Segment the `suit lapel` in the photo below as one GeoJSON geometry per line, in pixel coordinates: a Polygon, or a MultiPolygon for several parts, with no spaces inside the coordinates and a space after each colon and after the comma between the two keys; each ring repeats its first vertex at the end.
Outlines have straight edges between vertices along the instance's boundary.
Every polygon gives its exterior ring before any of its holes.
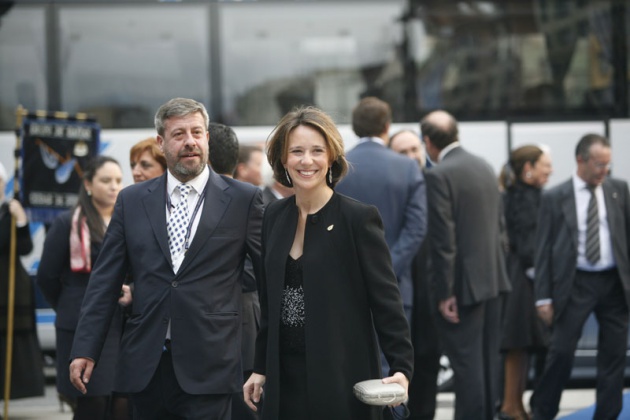
{"type": "Polygon", "coordinates": [[[159,246],[167,260],[172,264],[170,251],[168,244],[168,237],[166,223],[166,173],[148,186],[148,193],[142,200],[147,217],[150,223],[159,246]]]}
{"type": "Polygon", "coordinates": [[[225,193],[229,186],[221,177],[212,171],[210,171],[205,198],[199,218],[199,223],[189,248],[178,272],[178,274],[182,273],[202,248],[212,234],[223,217],[232,197],[225,193]]]}
{"type": "Polygon", "coordinates": [[[620,240],[625,240],[625,238],[620,238],[619,231],[616,227],[623,226],[623,215],[620,208],[619,201],[619,195],[614,186],[607,178],[602,185],[606,209],[608,226],[613,247],[613,251],[616,257],[617,254],[615,250],[623,249],[622,245],[616,242],[620,240]]]}
{"type": "Polygon", "coordinates": [[[562,209],[564,216],[564,218],[572,235],[571,236],[576,250],[578,246],[578,232],[576,208],[576,203],[573,188],[573,181],[570,180],[564,184],[561,200],[562,209]]]}
{"type": "Polygon", "coordinates": [[[298,211],[295,202],[295,197],[290,197],[287,202],[284,209],[275,216],[273,223],[267,229],[266,237],[264,239],[266,272],[272,274],[266,279],[269,300],[273,300],[273,304],[270,303],[270,308],[276,312],[270,316],[279,318],[281,305],[280,300],[285,283],[285,279],[287,259],[294,240],[298,222],[298,211]]]}

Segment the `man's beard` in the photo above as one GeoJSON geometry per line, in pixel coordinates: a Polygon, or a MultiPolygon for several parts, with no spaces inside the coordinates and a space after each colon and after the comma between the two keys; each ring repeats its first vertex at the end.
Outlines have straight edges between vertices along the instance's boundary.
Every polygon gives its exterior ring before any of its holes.
{"type": "Polygon", "coordinates": [[[205,163],[202,159],[199,165],[195,167],[188,167],[179,161],[174,165],[173,170],[174,173],[181,175],[185,177],[195,177],[200,174],[204,170],[205,163]]]}

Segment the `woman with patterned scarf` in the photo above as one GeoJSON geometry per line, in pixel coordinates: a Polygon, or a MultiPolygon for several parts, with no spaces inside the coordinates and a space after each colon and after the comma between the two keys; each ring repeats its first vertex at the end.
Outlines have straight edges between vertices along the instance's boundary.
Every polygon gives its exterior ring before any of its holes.
{"type": "Polygon", "coordinates": [[[92,376],[88,393],[83,396],[73,387],[69,379],[68,361],[82,302],[89,280],[91,269],[99,253],[107,226],[111,218],[118,193],[122,188],[122,173],[119,163],[111,157],[99,156],[85,169],[77,203],[73,209],[60,215],[52,224],[47,234],[38,271],[37,282],[43,294],[56,312],[57,390],[61,399],[70,403],[73,408],[75,420],[104,418],[128,419],[128,402],[126,398],[112,395],[122,324],[122,310],[118,311],[112,323],[99,363],[92,376]]]}

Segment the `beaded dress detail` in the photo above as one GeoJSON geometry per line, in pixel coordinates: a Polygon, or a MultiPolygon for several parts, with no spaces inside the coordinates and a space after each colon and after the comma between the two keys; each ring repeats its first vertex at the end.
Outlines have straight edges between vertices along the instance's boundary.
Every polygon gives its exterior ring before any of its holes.
{"type": "Polygon", "coordinates": [[[282,353],[305,354],[305,340],[304,336],[305,318],[305,311],[302,266],[300,257],[296,261],[290,256],[288,256],[286,265],[285,276],[285,283],[282,298],[280,328],[280,348],[282,353]]]}

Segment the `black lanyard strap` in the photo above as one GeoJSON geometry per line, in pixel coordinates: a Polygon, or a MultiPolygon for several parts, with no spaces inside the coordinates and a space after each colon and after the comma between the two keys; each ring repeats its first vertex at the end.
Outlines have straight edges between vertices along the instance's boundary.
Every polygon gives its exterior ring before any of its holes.
{"type": "MultiPolygon", "coordinates": [[[[192,230],[192,226],[203,201],[205,201],[206,191],[207,193],[208,184],[210,180],[208,179],[202,192],[198,197],[193,213],[189,221],[186,232],[185,239],[185,250],[187,251],[189,247],[190,238],[192,230]]],[[[170,216],[172,205],[171,199],[167,189],[166,194],[167,202],[166,204],[170,216]]]]}

